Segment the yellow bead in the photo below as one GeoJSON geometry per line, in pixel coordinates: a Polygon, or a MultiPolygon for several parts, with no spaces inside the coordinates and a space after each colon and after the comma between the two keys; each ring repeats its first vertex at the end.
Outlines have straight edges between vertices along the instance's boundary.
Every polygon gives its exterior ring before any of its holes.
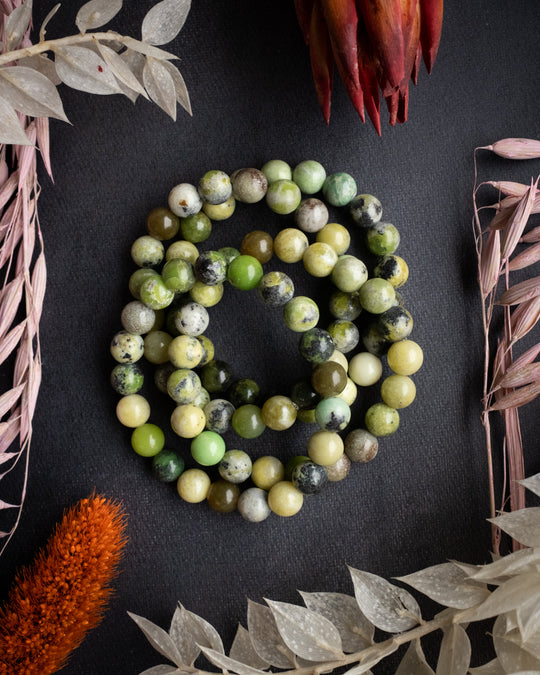
{"type": "Polygon", "coordinates": [[[319,278],[329,276],[338,260],[338,255],[332,247],[325,243],[317,242],[307,248],[303,256],[303,263],[306,270],[310,275],[319,278]]]}
{"type": "Polygon", "coordinates": [[[342,399],[350,406],[353,404],[357,397],[358,392],[357,387],[353,380],[348,376],[346,386],[337,396],[342,399]]]}
{"type": "Polygon", "coordinates": [[[368,352],[360,352],[354,356],[350,361],[348,374],[355,384],[365,387],[375,384],[380,378],[382,374],[382,361],[376,356],[368,352]]]}
{"type": "Polygon", "coordinates": [[[333,248],[338,255],[343,255],[349,248],[351,239],[349,232],[345,227],[337,223],[327,223],[317,234],[316,241],[327,244],[333,248]]]}
{"type": "Polygon", "coordinates": [[[150,406],[147,400],[142,396],[138,394],[131,394],[121,398],[118,402],[116,409],[116,415],[121,424],[130,428],[135,428],[147,422],[150,416],[150,406]]]}
{"type": "Polygon", "coordinates": [[[192,369],[197,367],[200,363],[204,354],[204,348],[200,341],[195,337],[184,335],[180,335],[172,340],[168,347],[168,357],[172,364],[178,368],[185,368],[192,369]]]}
{"type": "Polygon", "coordinates": [[[400,409],[407,407],[414,401],[416,394],[416,387],[412,379],[406,376],[394,374],[386,378],[381,385],[381,396],[384,402],[391,408],[400,409]]]}
{"type": "Polygon", "coordinates": [[[267,427],[276,431],[281,431],[290,428],[295,422],[297,415],[297,410],[290,398],[280,395],[269,397],[262,407],[262,418],[267,427]]]}
{"type": "Polygon", "coordinates": [[[206,417],[202,409],[198,406],[194,404],[183,404],[175,408],[171,416],[171,427],[176,434],[184,438],[193,438],[197,436],[204,430],[206,423],[206,417]]]}
{"type": "Polygon", "coordinates": [[[268,490],[274,485],[283,479],[284,475],[284,466],[278,458],[271,456],[264,456],[257,459],[253,464],[251,478],[255,485],[261,489],[268,490]]]}
{"type": "Polygon", "coordinates": [[[336,349],[334,351],[328,360],[340,364],[344,369],[347,373],[349,365],[348,360],[344,353],[336,349]]]}
{"type": "Polygon", "coordinates": [[[166,259],[167,261],[178,258],[194,264],[199,255],[197,247],[191,242],[181,240],[173,243],[167,248],[166,255],[166,259]]]}
{"type": "Polygon", "coordinates": [[[278,233],[274,240],[274,253],[279,259],[286,263],[294,263],[302,260],[304,253],[309,246],[309,242],[305,233],[298,229],[294,228],[286,228],[278,233]]]}
{"type": "Polygon", "coordinates": [[[309,457],[316,463],[324,466],[333,464],[339,460],[344,451],[344,444],[342,438],[336,433],[323,430],[319,430],[310,437],[307,448],[309,457]]]}
{"type": "Polygon", "coordinates": [[[387,355],[388,365],[397,375],[410,375],[418,371],[422,365],[423,361],[423,352],[421,347],[414,341],[405,339],[391,345],[387,355]]]}
{"type": "Polygon", "coordinates": [[[218,221],[224,220],[232,216],[234,212],[236,203],[234,197],[231,197],[224,202],[214,205],[204,202],[203,203],[203,211],[211,220],[218,221]]]}
{"type": "Polygon", "coordinates": [[[181,474],[177,482],[177,490],[180,497],[187,502],[192,503],[200,503],[206,499],[211,485],[211,481],[208,475],[203,470],[197,469],[188,469],[181,474]]]}
{"type": "Polygon", "coordinates": [[[169,359],[169,355],[168,351],[172,338],[169,334],[163,331],[152,331],[144,337],[144,357],[151,363],[157,365],[166,363],[169,359]]]}
{"type": "Polygon", "coordinates": [[[197,280],[189,292],[192,300],[207,308],[214,306],[222,299],[224,291],[223,282],[212,286],[205,284],[199,280],[197,280]]]}
{"type": "Polygon", "coordinates": [[[268,494],[268,504],[271,510],[278,515],[284,517],[289,517],[295,515],[302,508],[303,502],[303,497],[302,493],[298,491],[290,481],[281,481],[272,486],[268,494]]]}

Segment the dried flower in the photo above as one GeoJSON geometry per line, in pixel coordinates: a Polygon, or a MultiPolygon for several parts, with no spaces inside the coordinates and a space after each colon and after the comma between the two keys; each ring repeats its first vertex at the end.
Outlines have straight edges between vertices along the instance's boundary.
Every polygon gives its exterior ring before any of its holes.
{"type": "Polygon", "coordinates": [[[7,675],[18,673],[45,675],[56,672],[64,665],[71,652],[79,645],[87,632],[98,624],[112,591],[110,584],[116,573],[126,539],[125,533],[126,519],[122,507],[103,497],[94,495],[79,502],[68,510],[44,549],[27,569],[22,569],[17,575],[5,605],[0,611],[0,673],[7,675]]]}

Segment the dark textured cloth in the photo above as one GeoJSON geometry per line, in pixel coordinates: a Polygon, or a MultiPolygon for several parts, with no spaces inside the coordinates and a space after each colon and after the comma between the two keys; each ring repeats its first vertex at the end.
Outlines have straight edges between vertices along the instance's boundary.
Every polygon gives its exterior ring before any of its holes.
{"type": "MultiPolygon", "coordinates": [[[[245,625],[247,598],[300,602],[297,590],[352,592],[347,564],[390,578],[453,558],[477,564],[489,560],[490,537],[486,455],[480,417],[482,334],[472,227],[473,149],[505,137],[539,137],[538,5],[533,0],[447,3],[441,46],[432,76],[422,66],[418,86],[411,89],[408,123],[391,128],[383,111],[382,138],[359,120],[336,73],[330,125],[326,125],[317,104],[306,47],[298,28],[292,1],[223,3],[197,0],[180,35],[165,48],[176,54],[194,106],[192,118],[179,108],[176,124],[150,102],[95,96],[60,88],[71,126],[51,121],[53,184],[42,170],[39,209],[48,267],[48,284],[41,326],[43,381],[36,411],[27,499],[20,525],[1,563],[1,595],[5,596],[15,569],[31,560],[67,507],[94,490],[122,501],[129,515],[129,541],[113,600],[102,624],[86,638],[65,669],[66,675],[131,674],[165,661],[147,643],[125,612],[132,611],[167,628],[178,601],[216,625],[228,649],[239,621],[245,625]],[[239,514],[217,515],[206,504],[190,505],[179,499],[174,488],[151,477],[150,462],[132,453],[129,432],[115,418],[116,395],[109,385],[111,338],[120,327],[120,310],[130,299],[127,282],[134,267],[129,254],[132,241],[145,232],[145,216],[152,207],[165,205],[169,189],[179,182],[196,182],[206,170],[259,166],[276,157],[295,165],[303,159],[318,159],[329,172],[346,171],[356,178],[359,191],[377,195],[384,207],[383,218],[397,225],[402,237],[398,253],[408,261],[411,275],[402,293],[414,318],[413,338],[424,347],[425,365],[414,377],[419,392],[413,405],[404,411],[397,435],[381,441],[378,457],[368,465],[354,465],[348,479],[309,499],[295,518],[270,517],[261,524],[246,523],[239,514]]],[[[220,305],[210,310],[209,337],[216,342],[216,355],[231,363],[238,377],[254,377],[266,392],[286,391],[306,369],[297,352],[298,336],[284,328],[279,311],[265,310],[254,294],[228,288],[220,305]]],[[[292,216],[276,216],[264,204],[239,206],[231,221],[216,222],[211,237],[200,249],[239,246],[244,233],[258,228],[274,234],[293,223],[292,216]]],[[[273,453],[284,459],[302,453],[312,428],[299,425],[284,433],[268,431],[252,442],[227,435],[227,447],[245,449],[254,457],[273,453]]],[[[527,181],[540,172],[540,162],[514,163],[480,154],[480,178],[527,181]]],[[[150,2],[128,0],[113,26],[136,37],[150,2]]],[[[150,382],[147,388],[153,407],[152,419],[164,422],[168,444],[188,453],[190,443],[175,438],[167,424],[172,402],[156,395],[150,382]]],[[[298,264],[289,268],[299,292],[321,299],[324,321],[329,318],[323,302],[330,281],[309,279],[298,264]]],[[[533,403],[524,420],[527,474],[540,471],[538,444],[532,424],[539,403],[533,403]]],[[[78,3],[64,3],[47,28],[50,39],[73,32],[78,3]]],[[[366,398],[363,393],[353,408],[352,429],[362,424],[366,398]]],[[[479,635],[475,666],[491,657],[486,639],[479,635]]],[[[36,2],[37,26],[55,2],[36,2]]],[[[354,253],[362,250],[361,232],[352,231],[354,253]]],[[[374,672],[394,673],[397,657],[390,664],[374,672]]],[[[265,270],[288,268],[271,260],[265,270]]],[[[332,219],[351,224],[337,209],[332,219]]],[[[438,642],[428,643],[431,660],[438,642]]]]}

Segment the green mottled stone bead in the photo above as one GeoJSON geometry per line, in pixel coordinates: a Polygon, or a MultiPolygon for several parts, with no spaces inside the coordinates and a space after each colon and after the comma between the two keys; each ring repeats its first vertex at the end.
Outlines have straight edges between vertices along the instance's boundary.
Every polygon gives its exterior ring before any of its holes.
{"type": "Polygon", "coordinates": [[[395,255],[388,255],[380,257],[373,272],[374,277],[382,278],[390,282],[394,288],[398,288],[405,284],[409,276],[409,269],[405,260],[399,256],[395,255]]]}
{"type": "Polygon", "coordinates": [[[188,369],[176,369],[169,377],[167,381],[167,391],[170,397],[176,402],[180,404],[188,404],[193,402],[201,388],[201,384],[199,376],[193,371],[188,369]]]}
{"type": "Polygon", "coordinates": [[[155,276],[152,276],[142,283],[140,290],[140,294],[141,300],[145,305],[154,310],[164,309],[170,305],[174,299],[174,291],[168,288],[160,274],[155,276]]]}
{"type": "Polygon", "coordinates": [[[258,402],[260,394],[260,389],[258,385],[254,380],[247,378],[242,378],[232,383],[227,392],[228,400],[236,407],[248,404],[255,404],[258,402]]]}
{"type": "Polygon", "coordinates": [[[367,351],[374,355],[379,356],[386,354],[392,343],[383,337],[379,329],[377,322],[370,322],[362,335],[362,341],[364,346],[367,351]]]}
{"type": "Polygon", "coordinates": [[[139,360],[144,355],[144,339],[139,335],[131,334],[124,330],[115,334],[111,342],[110,348],[111,354],[118,363],[133,363],[139,360]]]}
{"type": "Polygon", "coordinates": [[[192,265],[188,262],[177,258],[168,261],[162,268],[161,275],[167,287],[175,293],[179,294],[188,292],[193,286],[195,282],[195,276],[192,265]]]}
{"type": "Polygon", "coordinates": [[[326,179],[322,188],[325,198],[331,205],[339,207],[344,206],[350,203],[357,193],[357,188],[356,183],[353,177],[347,173],[343,172],[340,172],[329,175],[326,179]]]}
{"type": "Polygon", "coordinates": [[[261,263],[254,257],[250,255],[240,255],[233,260],[228,267],[227,274],[228,281],[235,287],[241,290],[250,290],[257,287],[263,275],[263,269],[261,263]]]}
{"type": "Polygon", "coordinates": [[[240,251],[234,247],[226,246],[228,247],[223,247],[218,250],[219,253],[224,256],[227,266],[237,257],[240,255],[240,251]]]}
{"type": "Polygon", "coordinates": [[[216,394],[223,393],[227,390],[231,383],[233,378],[231,366],[223,361],[218,359],[214,359],[209,362],[201,369],[200,374],[202,386],[212,394],[216,394]]]}
{"type": "Polygon", "coordinates": [[[111,374],[111,384],[114,390],[123,396],[137,393],[142,387],[144,383],[144,377],[142,369],[135,363],[123,363],[116,365],[111,374]]]}
{"type": "Polygon", "coordinates": [[[172,482],[177,480],[184,470],[185,466],[184,460],[175,451],[164,449],[154,456],[152,463],[152,470],[155,477],[162,482],[172,482]]]}
{"type": "Polygon", "coordinates": [[[362,309],[361,301],[358,292],[350,293],[346,293],[342,291],[336,291],[331,296],[329,304],[330,313],[337,319],[353,321],[360,316],[362,309]]]}
{"type": "Polygon", "coordinates": [[[326,178],[326,172],[322,164],[314,160],[306,160],[301,162],[294,168],[293,175],[293,180],[304,194],[314,194],[321,190],[326,178]]]}
{"type": "Polygon", "coordinates": [[[366,194],[359,194],[350,203],[349,209],[353,220],[356,224],[362,227],[369,227],[379,222],[382,215],[382,204],[377,198],[372,195],[366,194]]]}
{"type": "Polygon", "coordinates": [[[232,424],[234,431],[241,437],[251,439],[260,436],[264,431],[266,427],[263,420],[261,409],[257,406],[250,404],[239,406],[233,415],[232,424]]]}
{"type": "Polygon", "coordinates": [[[249,456],[246,452],[239,450],[231,450],[226,452],[219,465],[219,474],[223,479],[236,484],[244,482],[250,477],[252,469],[252,462],[249,456]]]}
{"type": "Polygon", "coordinates": [[[246,203],[256,203],[263,199],[266,193],[268,186],[268,180],[262,171],[252,168],[244,168],[235,171],[231,176],[231,180],[233,191],[233,195],[238,201],[246,203]]]}
{"type": "Polygon", "coordinates": [[[230,177],[224,172],[220,170],[210,170],[203,175],[199,181],[198,190],[200,196],[203,201],[212,205],[218,205],[227,201],[232,196],[232,187],[230,177]]]}
{"type": "Polygon", "coordinates": [[[212,231],[212,223],[209,217],[203,212],[198,213],[181,219],[180,226],[183,239],[192,243],[199,243],[205,241],[210,235],[212,231]]]}
{"type": "Polygon", "coordinates": [[[350,432],[345,439],[344,448],[346,454],[351,461],[363,463],[370,461],[377,455],[378,449],[378,440],[373,434],[366,430],[359,428],[350,432]]]}
{"type": "Polygon", "coordinates": [[[365,424],[368,431],[376,437],[384,437],[393,434],[398,429],[400,420],[398,411],[390,407],[383,403],[376,403],[367,410],[365,417],[365,424]]]}
{"type": "Polygon", "coordinates": [[[292,169],[287,163],[282,160],[270,160],[264,164],[261,170],[267,180],[268,184],[270,184],[279,180],[292,180],[292,169]]]}
{"type": "Polygon", "coordinates": [[[206,419],[206,429],[220,434],[224,434],[230,429],[232,417],[235,411],[235,407],[228,400],[216,398],[210,401],[204,408],[204,412],[206,419]]]}
{"type": "Polygon", "coordinates": [[[289,301],[284,307],[283,312],[284,321],[288,328],[296,332],[304,332],[313,328],[317,325],[319,318],[319,310],[317,305],[313,300],[306,296],[297,296],[289,301]]]}
{"type": "Polygon", "coordinates": [[[213,342],[205,335],[198,335],[197,338],[201,344],[203,348],[203,355],[201,360],[199,364],[199,368],[201,368],[214,359],[215,350],[213,342]]]}
{"type": "Polygon", "coordinates": [[[395,291],[392,285],[387,280],[376,278],[372,278],[367,280],[359,290],[359,298],[363,309],[373,314],[381,314],[390,308],[394,304],[395,298],[395,291]]]}
{"type": "Polygon", "coordinates": [[[290,397],[294,404],[301,410],[314,408],[320,400],[320,396],[313,387],[309,379],[305,378],[295,383],[292,388],[290,397]]]}
{"type": "Polygon", "coordinates": [[[315,408],[315,417],[318,425],[324,430],[334,432],[339,432],[346,428],[351,419],[351,410],[347,403],[342,399],[336,396],[322,399],[315,408]]]}
{"type": "Polygon", "coordinates": [[[131,256],[136,265],[143,267],[152,267],[160,264],[164,257],[165,253],[163,244],[157,239],[149,235],[144,235],[136,239],[131,248],[131,256]]]}
{"type": "Polygon", "coordinates": [[[352,321],[342,320],[337,320],[329,324],[328,331],[334,343],[336,349],[345,354],[349,353],[358,345],[360,338],[358,327],[352,321]]]}
{"type": "Polygon", "coordinates": [[[266,196],[266,202],[271,210],[278,214],[285,215],[294,212],[301,202],[301,192],[297,185],[292,180],[278,180],[269,184],[266,196]]]}
{"type": "Polygon", "coordinates": [[[299,343],[299,350],[302,357],[312,364],[318,364],[327,361],[333,354],[335,347],[334,342],[329,332],[316,327],[302,333],[299,343]]]}
{"type": "Polygon", "coordinates": [[[394,253],[398,247],[400,242],[400,237],[399,232],[393,224],[380,222],[367,229],[366,237],[368,249],[375,255],[382,256],[394,253]]]}
{"type": "Polygon", "coordinates": [[[224,255],[217,251],[205,251],[199,255],[194,265],[195,272],[198,279],[207,285],[216,285],[226,280],[227,272],[227,263],[224,255]]]}
{"type": "Polygon", "coordinates": [[[354,256],[345,255],[339,257],[331,273],[331,280],[338,289],[344,292],[351,293],[359,290],[363,284],[368,280],[368,271],[363,261],[354,256]]]}
{"type": "Polygon", "coordinates": [[[138,300],[140,300],[140,289],[142,285],[145,281],[151,277],[158,276],[158,272],[151,268],[139,268],[130,276],[129,283],[129,290],[132,296],[138,300]]]}
{"type": "Polygon", "coordinates": [[[396,342],[405,339],[411,334],[413,327],[413,319],[411,314],[405,308],[398,306],[393,306],[380,315],[377,323],[379,331],[383,337],[391,342],[396,342]]]}
{"type": "Polygon", "coordinates": [[[258,286],[258,294],[263,303],[268,307],[273,308],[281,307],[294,297],[294,285],[289,276],[282,272],[275,271],[265,274],[262,278],[258,286]]]}

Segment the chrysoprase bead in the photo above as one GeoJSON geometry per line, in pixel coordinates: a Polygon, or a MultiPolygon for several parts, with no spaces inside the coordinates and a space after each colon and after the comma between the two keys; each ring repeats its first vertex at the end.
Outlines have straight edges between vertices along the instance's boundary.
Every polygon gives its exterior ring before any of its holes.
{"type": "Polygon", "coordinates": [[[362,306],[358,292],[352,293],[346,293],[338,290],[332,294],[329,304],[330,313],[336,318],[339,319],[354,321],[362,313],[362,306]]]}
{"type": "Polygon", "coordinates": [[[349,208],[353,221],[358,225],[362,227],[369,227],[379,222],[382,215],[382,204],[377,198],[372,195],[366,194],[359,194],[350,203],[349,208]]]}
{"type": "Polygon", "coordinates": [[[216,205],[212,205],[207,202],[204,202],[202,207],[205,214],[213,221],[220,221],[225,220],[232,216],[235,210],[236,201],[232,195],[226,201],[216,205]]]}
{"type": "Polygon", "coordinates": [[[363,309],[374,314],[381,314],[391,307],[395,300],[395,291],[393,286],[386,280],[377,278],[370,278],[361,287],[358,292],[359,298],[363,309]]]}
{"type": "Polygon", "coordinates": [[[132,296],[138,300],[140,300],[140,289],[142,285],[146,280],[152,276],[158,276],[158,272],[151,268],[140,268],[131,274],[129,281],[129,290],[132,296]]]}
{"type": "Polygon", "coordinates": [[[187,217],[199,212],[202,206],[202,201],[196,187],[188,183],[181,183],[172,188],[168,196],[168,203],[169,207],[174,214],[180,217],[187,217]]]}
{"type": "Polygon", "coordinates": [[[262,408],[262,419],[266,426],[275,431],[281,431],[290,428],[295,422],[297,414],[297,410],[290,398],[280,395],[275,395],[266,400],[262,408]]]}
{"type": "Polygon", "coordinates": [[[172,340],[168,347],[168,357],[172,364],[178,368],[187,368],[192,369],[197,367],[202,359],[204,353],[202,344],[196,337],[185,335],[180,335],[172,340]]]}
{"type": "Polygon", "coordinates": [[[131,394],[122,397],[118,402],[116,408],[116,414],[118,419],[122,425],[131,428],[135,428],[146,423],[150,416],[150,406],[147,400],[139,394],[131,394]]]}
{"type": "Polygon", "coordinates": [[[156,207],[149,212],[146,223],[149,234],[159,240],[168,240],[172,239],[177,235],[180,223],[179,219],[173,212],[166,208],[162,207],[156,207]]]}
{"type": "Polygon", "coordinates": [[[204,411],[206,418],[206,428],[211,431],[221,434],[227,433],[231,426],[232,417],[235,411],[235,407],[228,400],[218,398],[212,400],[205,406],[204,411]]]}
{"type": "Polygon", "coordinates": [[[166,261],[173,259],[178,258],[190,263],[193,265],[198,257],[199,252],[196,246],[191,242],[182,240],[173,242],[167,249],[166,254],[166,261]]]}
{"type": "Polygon", "coordinates": [[[169,348],[172,338],[166,331],[152,331],[144,337],[144,357],[151,363],[157,365],[165,363],[169,360],[169,348]]]}
{"type": "Polygon", "coordinates": [[[141,456],[148,457],[153,457],[159,453],[163,449],[165,441],[164,434],[160,427],[154,424],[146,423],[135,428],[131,437],[131,445],[135,452],[141,456]]]}
{"type": "Polygon", "coordinates": [[[314,391],[324,397],[329,397],[336,396],[342,392],[347,383],[347,373],[343,367],[338,363],[329,361],[319,364],[315,367],[312,373],[311,381],[314,391]]]}
{"type": "Polygon", "coordinates": [[[263,303],[268,307],[275,308],[285,305],[294,295],[294,285],[289,276],[282,272],[275,271],[265,274],[262,278],[258,286],[258,294],[263,303]]]}
{"type": "Polygon", "coordinates": [[[294,215],[295,222],[299,229],[308,233],[313,233],[322,230],[328,222],[329,215],[327,207],[321,200],[314,198],[309,198],[301,201],[294,215]]]}
{"type": "Polygon", "coordinates": [[[249,522],[262,522],[270,515],[271,511],[268,505],[267,492],[257,487],[253,487],[248,489],[241,493],[238,501],[237,508],[243,518],[249,522]]]}
{"type": "Polygon", "coordinates": [[[316,420],[321,429],[334,432],[341,431],[346,428],[351,418],[351,412],[350,408],[345,401],[337,396],[325,398],[318,403],[315,409],[316,420]]]}
{"type": "Polygon", "coordinates": [[[285,215],[294,212],[299,205],[301,200],[301,193],[299,188],[292,180],[281,179],[270,183],[266,195],[266,201],[270,209],[277,214],[285,215]]]}
{"type": "Polygon", "coordinates": [[[373,434],[366,430],[360,428],[352,431],[346,436],[344,446],[345,452],[351,461],[364,463],[372,460],[377,455],[378,449],[378,440],[373,434]]]}
{"type": "Polygon", "coordinates": [[[328,244],[334,249],[339,256],[345,254],[349,248],[351,240],[349,232],[343,225],[336,223],[327,223],[321,230],[317,232],[316,241],[328,244]]]}
{"type": "Polygon", "coordinates": [[[261,409],[257,406],[251,404],[247,404],[237,408],[233,415],[232,424],[234,430],[241,438],[255,438],[261,435],[264,431],[266,427],[263,420],[261,409]]]}
{"type": "Polygon", "coordinates": [[[142,302],[150,308],[154,310],[159,310],[167,307],[174,301],[174,292],[167,287],[161,275],[156,275],[150,277],[143,282],[140,287],[140,297],[142,302]]]}
{"type": "Polygon", "coordinates": [[[337,433],[323,430],[319,430],[312,435],[308,441],[308,455],[312,461],[323,466],[331,465],[338,461],[342,455],[344,450],[343,440],[337,433]]]}
{"type": "Polygon", "coordinates": [[[333,339],[329,332],[321,328],[315,327],[303,332],[299,342],[299,350],[302,357],[312,364],[319,364],[328,360],[334,351],[335,347],[333,339]]]}
{"type": "Polygon", "coordinates": [[[304,194],[314,194],[321,190],[326,178],[326,172],[322,164],[314,160],[305,160],[296,165],[293,171],[292,177],[294,181],[299,187],[304,194]]]}
{"type": "Polygon", "coordinates": [[[340,207],[349,204],[356,195],[357,191],[356,183],[353,177],[347,173],[343,172],[339,172],[327,176],[322,188],[324,196],[328,202],[334,206],[340,207]]]}
{"type": "Polygon", "coordinates": [[[268,182],[266,177],[262,171],[252,168],[244,168],[235,171],[231,176],[233,195],[238,201],[246,203],[256,203],[263,199],[266,193],[268,186],[268,182]]]}
{"type": "Polygon", "coordinates": [[[382,374],[382,362],[377,356],[368,352],[360,352],[352,357],[349,363],[349,367],[348,374],[355,384],[365,387],[375,384],[380,378],[382,374]]]}
{"type": "Polygon", "coordinates": [[[189,294],[192,300],[206,308],[212,307],[219,303],[223,296],[224,292],[224,286],[221,282],[215,285],[207,285],[197,279],[189,292],[189,294]]]}
{"type": "Polygon", "coordinates": [[[376,277],[385,279],[391,283],[396,289],[404,285],[408,279],[409,275],[409,269],[405,260],[399,256],[395,255],[386,255],[381,257],[373,271],[373,275],[376,277]]]}
{"type": "Polygon", "coordinates": [[[184,460],[175,451],[164,449],[154,457],[152,463],[152,470],[155,477],[162,482],[171,482],[176,481],[183,471],[185,466],[184,460]]]}
{"type": "Polygon", "coordinates": [[[269,184],[279,180],[292,180],[292,169],[287,163],[282,160],[270,160],[265,163],[261,169],[269,184]]]}
{"type": "Polygon", "coordinates": [[[177,490],[180,497],[185,501],[189,503],[200,503],[206,499],[211,483],[211,481],[207,473],[200,469],[193,468],[185,470],[179,477],[177,483],[177,490]]]}
{"type": "Polygon", "coordinates": [[[328,479],[326,469],[322,466],[317,464],[310,460],[300,463],[292,472],[291,481],[295,488],[305,495],[319,494],[326,484],[328,479]]]}
{"type": "Polygon", "coordinates": [[[198,463],[204,466],[212,466],[218,464],[223,458],[226,449],[225,442],[219,434],[211,431],[203,431],[191,441],[191,453],[194,460],[198,463]]]}
{"type": "Polygon", "coordinates": [[[110,351],[113,358],[119,363],[133,363],[142,358],[144,351],[144,339],[139,335],[133,334],[126,331],[120,331],[113,336],[110,347],[110,351]]]}
{"type": "Polygon", "coordinates": [[[170,397],[179,404],[185,404],[192,403],[196,396],[199,392],[201,387],[201,382],[199,377],[194,371],[187,369],[176,369],[169,377],[167,381],[167,390],[170,397]]]}
{"type": "Polygon", "coordinates": [[[200,375],[202,386],[212,394],[217,394],[224,393],[228,388],[232,381],[233,377],[231,367],[224,361],[217,359],[213,359],[204,366],[200,371],[200,375]]]}
{"type": "Polygon", "coordinates": [[[367,245],[370,251],[375,255],[382,256],[394,253],[398,247],[400,242],[400,236],[398,230],[393,224],[380,222],[367,229],[366,235],[367,245]]]}
{"type": "Polygon", "coordinates": [[[412,340],[403,340],[392,345],[388,351],[387,358],[389,367],[397,374],[402,375],[411,375],[418,371],[422,365],[423,361],[423,350],[417,343],[412,340]]]}
{"type": "Polygon", "coordinates": [[[331,323],[328,327],[328,332],[330,335],[336,348],[342,353],[347,354],[356,348],[360,339],[359,331],[356,325],[350,321],[338,319],[331,323]]]}
{"type": "Polygon", "coordinates": [[[269,233],[261,230],[255,230],[246,234],[241,242],[240,251],[242,255],[248,255],[257,259],[261,264],[265,264],[272,258],[273,252],[273,239],[269,233]]]}
{"type": "Polygon", "coordinates": [[[177,258],[168,261],[162,268],[161,275],[166,286],[175,293],[179,294],[188,292],[193,286],[195,282],[195,275],[191,264],[184,260],[177,258]]]}
{"type": "Polygon", "coordinates": [[[295,515],[302,508],[303,502],[303,496],[301,492],[295,488],[291,482],[287,481],[282,481],[272,486],[268,494],[268,504],[271,510],[278,515],[284,517],[289,517],[295,515]]]}
{"type": "Polygon", "coordinates": [[[416,387],[411,377],[394,374],[388,377],[382,382],[381,389],[381,396],[385,404],[392,408],[401,409],[409,406],[414,401],[416,394],[416,387]]]}
{"type": "Polygon", "coordinates": [[[224,480],[217,480],[211,484],[207,497],[208,505],[215,511],[219,513],[232,513],[236,508],[240,494],[240,490],[237,485],[224,480]]]}
{"type": "Polygon", "coordinates": [[[306,296],[297,296],[292,299],[284,306],[283,313],[284,320],[287,327],[296,332],[304,332],[313,328],[317,325],[319,318],[319,310],[317,305],[313,300],[306,296]]]}
{"type": "Polygon", "coordinates": [[[111,373],[111,385],[116,392],[122,395],[136,394],[142,388],[144,381],[144,377],[142,369],[135,363],[123,363],[114,367],[111,373]]]}
{"type": "Polygon", "coordinates": [[[206,418],[202,409],[194,403],[178,405],[174,410],[170,420],[173,431],[179,436],[183,438],[194,438],[200,434],[205,428],[206,418]]]}
{"type": "Polygon", "coordinates": [[[176,312],[174,322],[179,333],[196,337],[202,334],[207,328],[209,324],[209,314],[205,307],[195,302],[187,302],[176,312]]]}
{"type": "Polygon", "coordinates": [[[194,266],[196,277],[206,285],[216,285],[226,280],[227,272],[227,263],[225,257],[218,251],[211,250],[201,253],[197,259],[194,266]]]}
{"type": "Polygon", "coordinates": [[[131,256],[136,265],[140,267],[152,267],[160,264],[164,256],[164,247],[161,241],[149,235],[143,235],[134,241],[131,248],[131,256]]]}
{"type": "Polygon", "coordinates": [[[154,325],[156,317],[156,312],[140,301],[134,300],[126,305],[123,309],[121,315],[121,322],[124,329],[129,333],[138,335],[142,335],[150,331],[154,325]]]}
{"type": "Polygon", "coordinates": [[[328,481],[333,482],[337,482],[343,480],[349,474],[351,467],[351,462],[347,455],[344,454],[333,464],[325,466],[327,474],[328,481]]]}
{"type": "Polygon", "coordinates": [[[413,319],[411,314],[405,308],[398,306],[393,306],[380,315],[377,323],[379,331],[383,337],[391,342],[396,342],[404,339],[408,337],[412,331],[413,327],[413,319]]]}
{"type": "Polygon", "coordinates": [[[231,197],[232,191],[232,187],[230,177],[224,172],[220,170],[209,170],[199,179],[198,190],[200,196],[204,202],[213,205],[217,205],[227,201],[231,197]]]}
{"type": "Polygon", "coordinates": [[[284,465],[279,459],[273,456],[264,456],[257,459],[253,464],[251,478],[255,485],[261,489],[268,490],[274,485],[282,480],[284,476],[284,465]]]}
{"type": "Polygon", "coordinates": [[[286,228],[280,231],[274,239],[274,253],[280,260],[286,263],[294,263],[302,260],[304,253],[309,246],[309,242],[305,233],[296,228],[286,228]]]}
{"type": "Polygon", "coordinates": [[[384,403],[376,403],[367,410],[365,417],[365,423],[367,430],[375,436],[380,437],[388,436],[396,432],[400,424],[399,414],[396,409],[390,407],[384,403]]]}
{"type": "Polygon", "coordinates": [[[310,275],[319,278],[329,276],[332,272],[338,260],[337,254],[333,248],[327,244],[320,242],[315,242],[309,246],[304,253],[303,258],[303,263],[306,270],[310,275]]]}
{"type": "Polygon", "coordinates": [[[263,275],[263,269],[261,263],[254,257],[250,255],[246,255],[242,254],[233,260],[228,267],[227,274],[228,281],[235,287],[241,290],[250,290],[257,287],[263,275]]]}
{"type": "Polygon", "coordinates": [[[252,462],[249,456],[246,452],[239,450],[230,450],[225,453],[219,465],[219,471],[220,475],[223,479],[236,484],[244,482],[251,476],[252,468],[252,462]]]}
{"type": "Polygon", "coordinates": [[[363,261],[354,256],[345,255],[338,258],[336,263],[332,271],[331,276],[332,281],[337,288],[343,292],[350,293],[358,291],[368,278],[368,271],[363,261]]]}
{"type": "Polygon", "coordinates": [[[246,404],[257,404],[260,393],[260,389],[258,385],[254,380],[247,378],[242,378],[232,383],[227,392],[228,399],[236,408],[246,404]]]}

